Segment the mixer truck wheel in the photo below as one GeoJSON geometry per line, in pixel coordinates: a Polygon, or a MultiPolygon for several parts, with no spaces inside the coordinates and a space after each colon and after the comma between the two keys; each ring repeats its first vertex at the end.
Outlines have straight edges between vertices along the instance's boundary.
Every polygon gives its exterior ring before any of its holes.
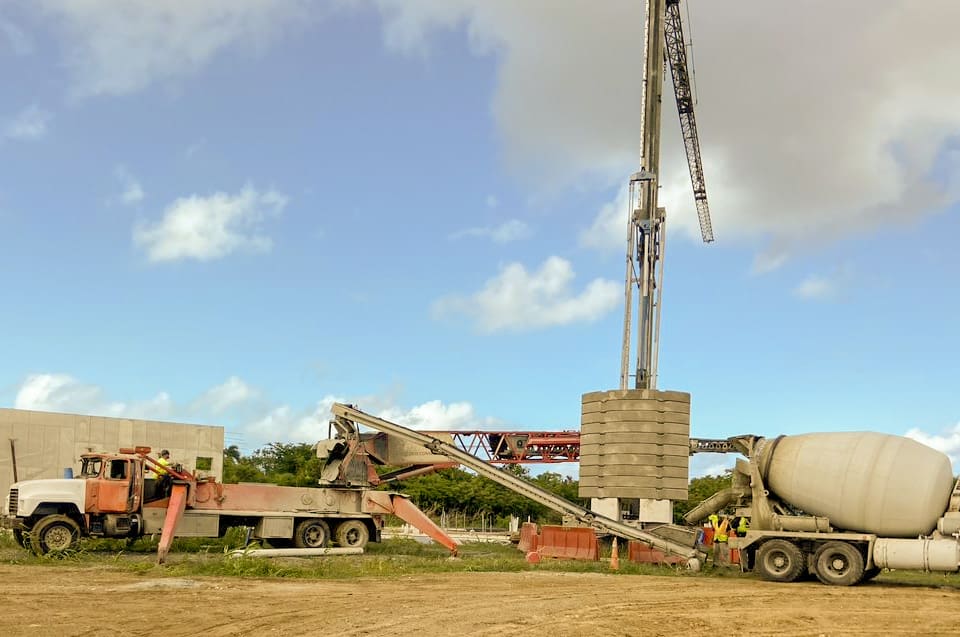
{"type": "Polygon", "coordinates": [[[342,522],[336,529],[336,536],[337,542],[341,547],[354,548],[364,548],[367,544],[369,540],[369,532],[367,527],[363,521],[354,519],[342,522]]]}
{"type": "Polygon", "coordinates": [[[814,558],[815,571],[818,578],[822,582],[830,585],[849,586],[859,583],[864,575],[864,559],[859,550],[850,544],[845,542],[834,541],[824,543],[816,552],[814,558]]]}
{"type": "Polygon", "coordinates": [[[755,568],[763,579],[770,581],[783,582],[793,582],[797,580],[806,568],[806,559],[801,549],[790,541],[779,539],[772,539],[761,545],[757,552],[755,568]]]}
{"type": "Polygon", "coordinates": [[[21,547],[25,548],[29,548],[30,533],[29,531],[25,532],[21,529],[14,529],[13,534],[16,541],[21,547]]]}
{"type": "Polygon", "coordinates": [[[293,540],[294,544],[297,548],[324,548],[328,544],[330,537],[330,532],[328,524],[324,520],[317,518],[301,521],[296,527],[293,540]]]}
{"type": "Polygon", "coordinates": [[[65,515],[48,515],[35,524],[32,529],[30,543],[35,552],[41,555],[53,552],[65,551],[76,545],[80,537],[80,527],[73,519],[65,515]]]}

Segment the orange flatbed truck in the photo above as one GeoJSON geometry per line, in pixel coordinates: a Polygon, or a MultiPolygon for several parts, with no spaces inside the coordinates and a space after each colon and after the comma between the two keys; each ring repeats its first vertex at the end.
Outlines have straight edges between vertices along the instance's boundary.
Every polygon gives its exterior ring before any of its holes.
{"type": "Polygon", "coordinates": [[[289,487],[266,484],[223,484],[212,478],[200,478],[175,466],[163,466],[169,476],[158,479],[147,478],[144,473],[159,466],[147,447],[124,448],[118,453],[89,453],[81,456],[81,470],[75,478],[31,480],[13,483],[5,500],[1,526],[12,529],[19,544],[40,554],[70,549],[83,537],[135,538],[159,533],[158,562],[163,563],[174,537],[222,537],[230,527],[249,527],[252,538],[263,539],[278,548],[323,548],[333,541],[342,547],[363,548],[370,541],[379,541],[385,515],[395,515],[457,554],[457,543],[402,494],[353,486],[289,487]]]}

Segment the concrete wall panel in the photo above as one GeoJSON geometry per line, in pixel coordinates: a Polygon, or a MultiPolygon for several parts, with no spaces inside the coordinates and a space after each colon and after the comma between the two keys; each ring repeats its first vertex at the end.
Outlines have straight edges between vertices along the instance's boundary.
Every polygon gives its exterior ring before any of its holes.
{"type": "Polygon", "coordinates": [[[222,451],[224,447],[224,431],[222,427],[186,424],[0,408],[0,494],[4,494],[13,480],[13,465],[9,440],[14,439],[19,480],[62,477],[65,468],[79,469],[79,458],[81,454],[93,451],[116,452],[119,448],[140,445],[151,447],[157,455],[162,448],[170,449],[173,461],[192,471],[196,468],[197,457],[211,458],[211,470],[202,473],[222,477],[222,451]]]}

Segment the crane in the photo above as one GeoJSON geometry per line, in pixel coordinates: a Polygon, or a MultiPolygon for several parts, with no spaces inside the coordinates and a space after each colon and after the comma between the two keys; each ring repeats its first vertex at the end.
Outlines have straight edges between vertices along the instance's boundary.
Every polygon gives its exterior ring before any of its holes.
{"type": "Polygon", "coordinates": [[[646,56],[643,78],[643,103],[641,125],[642,144],[641,169],[632,175],[629,182],[628,235],[625,286],[625,309],[620,378],[620,389],[629,389],[631,375],[635,381],[634,389],[656,389],[665,239],[666,210],[658,206],[661,112],[664,67],[669,63],[703,242],[714,241],[694,113],[694,104],[681,17],[679,0],[647,0],[644,40],[646,56]],[[630,372],[633,332],[634,288],[637,296],[636,359],[634,373],[630,372]]]}

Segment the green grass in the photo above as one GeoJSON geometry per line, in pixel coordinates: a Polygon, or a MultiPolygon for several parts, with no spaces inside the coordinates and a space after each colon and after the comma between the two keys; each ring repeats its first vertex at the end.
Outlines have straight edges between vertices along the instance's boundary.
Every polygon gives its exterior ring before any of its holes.
{"type": "MultiPolygon", "coordinates": [[[[365,554],[312,558],[300,557],[262,558],[245,555],[233,558],[230,552],[243,545],[243,532],[232,530],[224,539],[185,538],[176,540],[164,566],[156,565],[156,540],[141,539],[131,543],[115,540],[85,540],[74,550],[39,557],[17,545],[9,533],[0,533],[0,564],[25,564],[58,567],[62,566],[104,569],[159,577],[168,576],[180,577],[203,576],[312,579],[348,579],[362,577],[396,577],[437,573],[546,571],[551,572],[607,573],[623,576],[649,575],[687,577],[756,578],[733,569],[707,567],[702,573],[694,574],[683,568],[629,563],[621,552],[620,570],[609,570],[609,547],[602,548],[602,558],[597,562],[547,559],[536,565],[528,564],[515,546],[489,543],[469,543],[461,546],[459,558],[451,559],[447,550],[436,544],[424,544],[411,539],[394,539],[368,545],[365,554]]],[[[960,591],[960,575],[909,571],[887,571],[867,585],[941,587],[960,591]]]]}

